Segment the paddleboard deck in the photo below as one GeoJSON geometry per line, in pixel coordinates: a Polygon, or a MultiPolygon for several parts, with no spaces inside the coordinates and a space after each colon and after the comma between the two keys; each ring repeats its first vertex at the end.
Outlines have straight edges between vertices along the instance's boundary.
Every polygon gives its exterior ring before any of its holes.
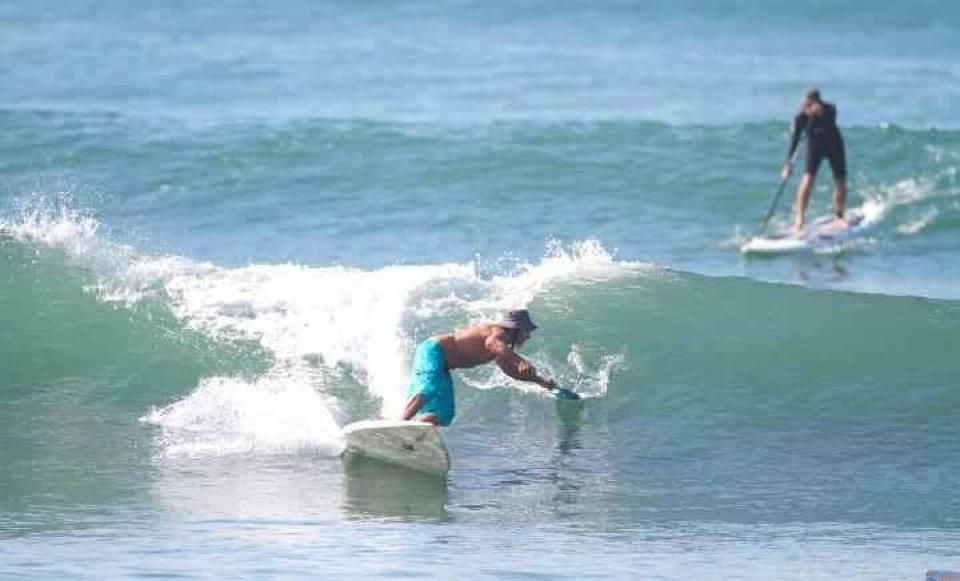
{"type": "Polygon", "coordinates": [[[770,255],[791,253],[814,252],[835,247],[851,240],[863,232],[869,225],[862,214],[850,213],[847,225],[838,225],[832,216],[827,216],[817,219],[799,235],[790,232],[767,236],[754,237],[740,247],[743,254],[770,255]]]}
{"type": "Polygon", "coordinates": [[[449,454],[436,426],[425,422],[394,420],[368,420],[349,424],[342,429],[347,446],[342,454],[346,460],[353,456],[362,456],[376,459],[383,462],[435,475],[445,476],[450,468],[449,454]]]}

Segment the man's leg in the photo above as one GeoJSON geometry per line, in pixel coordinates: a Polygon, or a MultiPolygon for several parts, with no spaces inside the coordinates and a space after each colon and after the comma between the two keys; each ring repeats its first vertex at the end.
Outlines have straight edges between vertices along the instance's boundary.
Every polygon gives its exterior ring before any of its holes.
{"type": "Polygon", "coordinates": [[[815,177],[814,173],[805,172],[797,189],[796,196],[794,229],[798,233],[802,231],[805,223],[805,215],[808,205],[811,191],[815,177]]]}
{"type": "Polygon", "coordinates": [[[845,178],[839,178],[835,180],[835,187],[833,195],[835,217],[837,220],[846,224],[844,218],[846,190],[847,190],[845,178]]]}
{"type": "Polygon", "coordinates": [[[834,178],[835,186],[833,194],[834,210],[836,220],[844,225],[848,223],[844,220],[845,210],[845,201],[847,188],[846,183],[846,164],[845,147],[841,139],[835,146],[829,157],[829,161],[834,178]]]}
{"type": "Polygon", "coordinates": [[[426,402],[426,399],[422,393],[415,393],[414,395],[410,396],[404,408],[402,415],[402,420],[410,420],[414,418],[426,402]]]}

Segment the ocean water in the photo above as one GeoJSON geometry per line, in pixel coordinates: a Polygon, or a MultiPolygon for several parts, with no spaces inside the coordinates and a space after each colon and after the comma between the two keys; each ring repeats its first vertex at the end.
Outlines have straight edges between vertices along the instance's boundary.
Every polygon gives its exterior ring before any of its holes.
{"type": "MultiPolygon", "coordinates": [[[[960,362],[960,7],[949,1],[867,4],[852,2],[303,2],[136,3],[105,1],[0,3],[0,577],[364,578],[923,579],[926,571],[960,569],[960,362]],[[340,427],[353,420],[395,416],[403,403],[411,355],[420,339],[521,306],[529,307],[541,328],[523,351],[539,368],[585,396],[583,405],[558,402],[487,367],[457,374],[458,418],[443,431],[454,465],[445,481],[371,462],[342,466],[340,427]],[[870,215],[874,226],[852,243],[810,255],[760,259],[741,257],[737,246],[757,230],[775,191],[790,119],[804,89],[815,84],[837,105],[851,169],[849,205],[870,215]]],[[[829,213],[830,172],[822,168],[811,213],[829,213]]],[[[773,223],[789,224],[789,190],[773,223]]]]}

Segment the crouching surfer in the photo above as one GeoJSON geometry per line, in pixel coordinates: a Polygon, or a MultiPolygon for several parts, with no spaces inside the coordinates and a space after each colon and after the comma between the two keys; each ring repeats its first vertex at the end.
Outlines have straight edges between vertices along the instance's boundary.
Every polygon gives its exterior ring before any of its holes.
{"type": "Polygon", "coordinates": [[[495,361],[502,371],[514,379],[537,384],[549,390],[557,390],[554,380],[541,377],[532,364],[516,353],[516,349],[523,345],[537,327],[533,322],[528,311],[522,309],[507,311],[499,322],[480,324],[428,339],[417,348],[412,365],[411,382],[408,393],[409,397],[403,412],[403,420],[415,419],[446,427],[453,421],[455,414],[455,398],[451,370],[475,367],[495,361]]]}

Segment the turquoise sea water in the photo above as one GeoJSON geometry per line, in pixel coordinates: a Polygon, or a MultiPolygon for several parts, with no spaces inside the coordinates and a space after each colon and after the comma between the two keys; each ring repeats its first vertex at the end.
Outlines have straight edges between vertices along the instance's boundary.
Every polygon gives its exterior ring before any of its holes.
{"type": "MultiPolygon", "coordinates": [[[[922,579],[926,570],[959,568],[960,348],[960,10],[952,2],[870,5],[848,2],[687,2],[630,3],[194,3],[46,2],[0,4],[0,469],[0,577],[276,577],[922,579]],[[417,341],[517,306],[529,306],[541,328],[524,351],[538,366],[587,397],[584,406],[556,402],[487,368],[458,375],[458,421],[443,433],[455,464],[446,482],[368,462],[345,471],[338,428],[349,421],[397,414],[417,341]],[[852,244],[813,255],[760,260],[741,257],[737,246],[757,229],[777,185],[790,117],[810,84],[838,105],[850,163],[850,205],[873,216],[875,225],[852,244]]],[[[815,215],[829,211],[829,171],[823,167],[812,205],[815,215]]],[[[774,224],[788,223],[786,196],[774,224]]]]}

